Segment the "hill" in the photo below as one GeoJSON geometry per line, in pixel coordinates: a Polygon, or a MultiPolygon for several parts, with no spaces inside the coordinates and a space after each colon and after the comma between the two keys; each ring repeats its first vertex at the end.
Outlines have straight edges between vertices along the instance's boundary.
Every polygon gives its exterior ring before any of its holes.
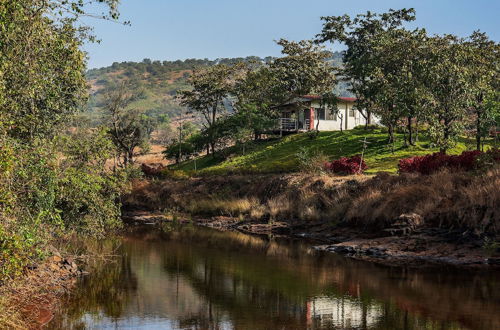
{"type": "MultiPolygon", "coordinates": [[[[156,118],[166,115],[170,118],[178,117],[185,108],[179,105],[174,98],[178,90],[184,90],[189,88],[187,80],[194,69],[211,66],[217,64],[233,64],[241,62],[252,62],[264,64],[272,60],[272,57],[261,58],[254,56],[249,56],[244,58],[225,58],[213,60],[205,59],[191,59],[172,61],[152,61],[146,58],[141,62],[130,62],[114,63],[108,67],[92,69],[87,72],[87,79],[90,90],[90,96],[85,113],[91,124],[95,125],[99,123],[102,116],[101,111],[103,104],[103,92],[108,88],[115,86],[124,81],[129,81],[130,92],[138,97],[129,107],[144,111],[147,115],[156,118]]],[[[330,58],[332,65],[338,66],[342,65],[341,54],[335,51],[330,58]]],[[[347,96],[347,86],[344,82],[337,86],[337,91],[340,96],[347,96]]]]}
{"type": "MultiPolygon", "coordinates": [[[[366,137],[367,146],[364,155],[368,167],[367,174],[384,171],[393,173],[397,172],[397,166],[399,159],[418,155],[423,155],[438,151],[438,149],[430,147],[428,139],[422,135],[419,141],[415,147],[404,147],[402,134],[396,134],[396,141],[393,153],[392,146],[387,143],[387,134],[384,128],[369,129],[357,128],[352,130],[343,132],[336,131],[330,132],[320,132],[318,137],[312,139],[308,133],[302,133],[288,136],[284,138],[259,142],[252,142],[243,149],[241,146],[228,148],[223,153],[225,157],[204,156],[196,160],[197,174],[250,173],[262,173],[295,172],[300,170],[302,158],[307,164],[309,158],[321,155],[330,160],[363,153],[363,142],[366,137]]],[[[462,138],[455,148],[448,151],[453,155],[474,147],[474,140],[462,138]]],[[[174,169],[192,172],[195,167],[195,161],[191,160],[172,167],[174,169]]]]}

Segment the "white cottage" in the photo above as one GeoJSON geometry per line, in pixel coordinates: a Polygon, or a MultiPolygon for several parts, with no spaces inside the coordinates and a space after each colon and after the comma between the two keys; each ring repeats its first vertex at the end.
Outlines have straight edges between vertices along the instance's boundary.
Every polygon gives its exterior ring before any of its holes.
{"type": "MultiPolygon", "coordinates": [[[[355,106],[356,98],[350,97],[339,97],[336,107],[336,111],[332,111],[332,109],[322,104],[321,100],[321,96],[313,95],[306,95],[298,99],[292,101],[280,106],[281,114],[280,125],[280,129],[286,131],[301,131],[310,130],[318,128],[319,131],[328,131],[345,130],[350,130],[357,126],[366,124],[366,119],[355,106]]],[[[372,117],[372,123],[379,123],[378,119],[372,117]]]]}

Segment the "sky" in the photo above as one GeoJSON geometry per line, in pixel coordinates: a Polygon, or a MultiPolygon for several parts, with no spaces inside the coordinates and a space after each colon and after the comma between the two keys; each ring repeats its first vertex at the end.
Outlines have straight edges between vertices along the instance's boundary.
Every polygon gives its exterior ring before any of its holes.
{"type": "MultiPolygon", "coordinates": [[[[145,58],[156,60],[173,60],[191,58],[203,58],[244,57],[252,55],[263,57],[280,55],[280,49],[274,41],[283,38],[294,40],[311,39],[322,30],[321,16],[355,15],[369,11],[380,13],[389,9],[416,8],[417,19],[407,27],[422,27],[432,34],[452,33],[461,36],[466,36],[478,29],[486,33],[495,41],[500,41],[500,0],[297,0],[121,0],[120,11],[122,20],[131,22],[131,27],[107,21],[95,20],[88,21],[101,43],[84,45],[89,58],[88,68],[109,67],[113,62],[132,61],[141,61],[145,58]]],[[[340,45],[332,45],[330,49],[337,50],[341,49],[340,45]]]]}

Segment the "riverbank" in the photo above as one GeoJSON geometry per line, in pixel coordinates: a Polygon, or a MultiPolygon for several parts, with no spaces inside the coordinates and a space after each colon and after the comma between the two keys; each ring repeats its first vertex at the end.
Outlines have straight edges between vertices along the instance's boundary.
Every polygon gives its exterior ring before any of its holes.
{"type": "Polygon", "coordinates": [[[41,329],[51,321],[61,302],[61,297],[66,294],[75,286],[77,279],[86,273],[76,264],[81,262],[75,256],[63,256],[59,251],[52,247],[52,255],[42,262],[28,266],[25,270],[23,276],[7,283],[0,287],[0,328],[17,329],[41,329]]]}
{"type": "Polygon", "coordinates": [[[500,195],[497,188],[500,184],[500,169],[493,169],[485,173],[457,173],[443,172],[428,176],[410,175],[390,175],[338,177],[333,176],[296,174],[282,175],[240,175],[197,178],[136,181],[131,193],[124,198],[124,206],[129,214],[128,221],[152,222],[187,219],[197,224],[225,230],[235,230],[251,234],[281,235],[314,241],[317,248],[346,255],[353,258],[364,259],[387,264],[408,264],[417,265],[433,263],[474,266],[482,265],[495,266],[499,263],[500,195]]]}

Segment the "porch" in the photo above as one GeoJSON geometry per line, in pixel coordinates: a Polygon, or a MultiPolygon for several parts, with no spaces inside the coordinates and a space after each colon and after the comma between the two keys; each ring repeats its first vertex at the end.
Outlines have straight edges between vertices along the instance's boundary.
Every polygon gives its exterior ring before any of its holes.
{"type": "Polygon", "coordinates": [[[287,132],[296,131],[305,131],[310,129],[310,120],[308,119],[301,120],[292,118],[279,118],[277,124],[277,129],[281,131],[289,131],[287,132]]]}

